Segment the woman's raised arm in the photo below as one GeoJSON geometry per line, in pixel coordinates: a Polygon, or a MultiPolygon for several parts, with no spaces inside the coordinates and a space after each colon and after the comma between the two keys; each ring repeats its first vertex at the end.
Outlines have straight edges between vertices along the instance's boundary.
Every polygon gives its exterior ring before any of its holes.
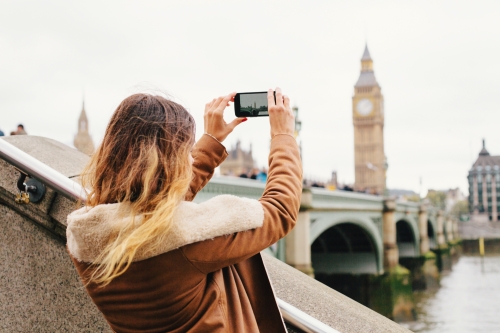
{"type": "Polygon", "coordinates": [[[269,172],[266,187],[262,196],[259,201],[255,203],[255,209],[262,209],[263,213],[261,227],[224,236],[184,246],[182,250],[187,259],[191,261],[201,272],[208,273],[244,260],[258,253],[276,242],[287,234],[294,226],[297,220],[302,189],[302,170],[298,146],[293,136],[294,118],[289,103],[289,99],[281,95],[279,87],[276,91],[276,105],[271,91],[268,96],[271,131],[271,148],[269,156],[269,172]]]}
{"type": "Polygon", "coordinates": [[[234,101],[235,92],[230,94],[213,99],[213,100],[205,105],[204,118],[204,134],[194,146],[192,151],[193,163],[193,179],[185,199],[187,201],[192,201],[198,192],[206,185],[213,175],[215,168],[221,164],[223,160],[227,157],[227,153],[222,143],[225,139],[234,129],[238,125],[245,121],[247,118],[238,118],[227,124],[223,118],[223,114],[226,107],[229,106],[229,102],[234,101]]]}

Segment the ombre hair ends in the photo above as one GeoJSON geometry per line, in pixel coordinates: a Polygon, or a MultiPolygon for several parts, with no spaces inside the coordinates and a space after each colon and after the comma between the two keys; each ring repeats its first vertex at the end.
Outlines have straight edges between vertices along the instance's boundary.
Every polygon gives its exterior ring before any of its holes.
{"type": "Polygon", "coordinates": [[[175,210],[186,194],[192,178],[192,169],[189,156],[195,139],[195,123],[193,117],[180,105],[161,96],[146,94],[135,94],[122,101],[114,113],[107,127],[103,141],[82,173],[81,179],[83,187],[88,189],[86,206],[93,207],[101,204],[120,203],[120,213],[129,216],[128,222],[120,227],[112,236],[107,246],[92,264],[93,272],[88,281],[104,286],[125,272],[133,261],[135,255],[140,248],[147,244],[152,251],[163,241],[163,237],[168,233],[175,210]]]}

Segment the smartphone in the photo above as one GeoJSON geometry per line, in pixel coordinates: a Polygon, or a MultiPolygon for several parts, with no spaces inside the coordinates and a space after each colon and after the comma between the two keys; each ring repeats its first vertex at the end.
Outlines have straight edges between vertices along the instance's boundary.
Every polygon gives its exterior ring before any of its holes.
{"type": "MultiPolygon", "coordinates": [[[[267,97],[268,91],[264,92],[258,92],[238,93],[235,95],[234,102],[235,113],[236,117],[252,117],[269,116],[268,109],[268,101],[267,97]]],[[[274,91],[274,98],[276,101],[276,96],[274,91]]]]}

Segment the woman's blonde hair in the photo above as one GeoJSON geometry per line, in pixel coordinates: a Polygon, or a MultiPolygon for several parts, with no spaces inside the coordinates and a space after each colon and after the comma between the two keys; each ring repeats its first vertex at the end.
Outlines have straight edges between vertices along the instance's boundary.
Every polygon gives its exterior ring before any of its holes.
{"type": "Polygon", "coordinates": [[[189,155],[194,142],[195,124],[193,117],[180,105],[163,97],[146,94],[134,94],[123,101],[115,111],[109,123],[102,143],[91,158],[82,175],[82,185],[89,190],[86,205],[92,207],[102,204],[121,203],[121,212],[130,216],[129,221],[113,234],[107,246],[93,263],[93,272],[88,281],[105,286],[128,269],[139,249],[147,244],[152,251],[162,242],[163,237],[168,233],[175,209],[186,194],[192,177],[192,169],[189,155]]]}

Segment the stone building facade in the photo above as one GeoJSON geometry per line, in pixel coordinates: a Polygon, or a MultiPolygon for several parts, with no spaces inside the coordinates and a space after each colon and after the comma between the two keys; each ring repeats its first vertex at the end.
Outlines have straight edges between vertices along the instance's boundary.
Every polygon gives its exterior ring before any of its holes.
{"type": "Polygon", "coordinates": [[[366,45],[361,61],[361,73],[354,87],[354,94],[352,98],[352,105],[354,133],[355,180],[354,189],[360,191],[364,191],[375,194],[383,194],[385,190],[387,165],[384,150],[384,99],[381,93],[381,88],[375,77],[373,69],[373,62],[368,49],[366,45]]]}
{"type": "Polygon", "coordinates": [[[483,139],[483,146],[476,161],[473,165],[468,174],[469,190],[469,207],[474,219],[477,220],[481,217],[495,222],[499,220],[500,202],[500,156],[491,156],[485,147],[485,142],[483,139]]]}
{"type": "Polygon", "coordinates": [[[90,135],[88,131],[88,119],[85,110],[84,103],[82,103],[82,109],[79,117],[78,124],[78,131],[75,137],[74,142],[74,146],[80,151],[87,155],[91,155],[94,151],[94,144],[90,135]]]}
{"type": "Polygon", "coordinates": [[[250,144],[250,148],[247,152],[241,148],[241,142],[238,140],[235,146],[232,147],[228,152],[228,156],[224,162],[220,166],[220,174],[223,175],[238,176],[244,173],[250,173],[255,166],[255,162],[252,155],[252,147],[250,144]]]}

